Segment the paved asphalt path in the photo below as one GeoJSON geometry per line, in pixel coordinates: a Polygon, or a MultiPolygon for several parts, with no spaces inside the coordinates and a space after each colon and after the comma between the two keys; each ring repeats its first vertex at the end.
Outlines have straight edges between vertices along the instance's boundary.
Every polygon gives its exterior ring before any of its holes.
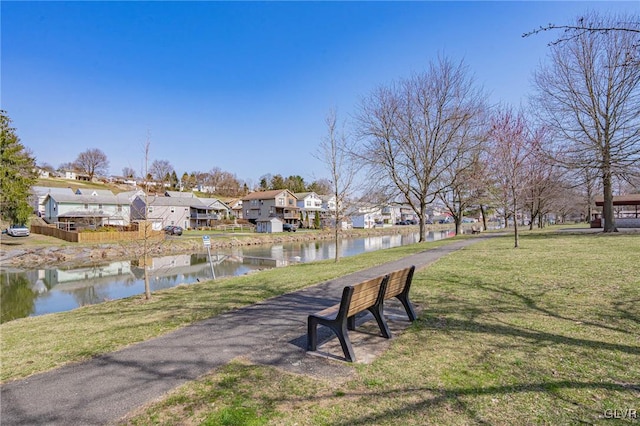
{"type": "Polygon", "coordinates": [[[1,385],[0,425],[101,425],[115,423],[129,412],[165,394],[169,391],[239,357],[258,363],[277,366],[295,372],[320,376],[347,373],[353,369],[345,363],[330,362],[320,357],[305,356],[307,315],[339,302],[342,287],[413,265],[419,270],[443,256],[488,237],[481,236],[456,242],[294,292],[277,297],[194,324],[167,334],[85,362],[70,365],[1,385]]]}

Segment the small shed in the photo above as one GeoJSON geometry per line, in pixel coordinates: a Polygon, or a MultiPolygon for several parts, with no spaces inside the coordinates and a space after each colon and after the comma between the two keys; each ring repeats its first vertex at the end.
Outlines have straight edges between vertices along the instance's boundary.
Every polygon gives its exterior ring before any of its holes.
{"type": "Polygon", "coordinates": [[[268,233],[283,232],[283,222],[279,219],[275,217],[269,218],[261,218],[256,221],[256,232],[261,233],[268,233]]]}

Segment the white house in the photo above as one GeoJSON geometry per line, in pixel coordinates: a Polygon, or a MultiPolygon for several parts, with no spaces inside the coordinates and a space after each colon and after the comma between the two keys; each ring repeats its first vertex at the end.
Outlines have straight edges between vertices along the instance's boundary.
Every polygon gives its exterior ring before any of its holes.
{"type": "Polygon", "coordinates": [[[314,192],[294,193],[297,200],[297,205],[301,213],[301,219],[300,219],[304,226],[308,227],[312,227],[315,219],[316,214],[320,217],[324,216],[323,213],[323,201],[321,197],[314,192]]]}
{"type": "Polygon", "coordinates": [[[131,208],[130,204],[119,199],[114,195],[88,195],[66,194],[47,194],[44,202],[45,206],[44,218],[47,223],[56,224],[62,229],[71,230],[78,230],[86,228],[95,228],[107,225],[125,226],[130,224],[131,208]]]}
{"type": "Polygon", "coordinates": [[[383,219],[382,208],[375,206],[359,205],[361,206],[354,206],[347,214],[351,220],[353,228],[371,229],[376,227],[376,224],[383,224],[383,219]]]}

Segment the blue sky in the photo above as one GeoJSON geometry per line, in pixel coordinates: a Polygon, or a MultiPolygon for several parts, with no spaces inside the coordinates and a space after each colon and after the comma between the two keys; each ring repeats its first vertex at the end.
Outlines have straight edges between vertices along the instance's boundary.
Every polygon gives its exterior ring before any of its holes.
{"type": "Polygon", "coordinates": [[[7,111],[22,142],[34,152],[38,163],[60,164],[73,161],[81,151],[97,147],[106,153],[110,161],[110,174],[120,175],[124,166],[143,171],[145,141],[150,137],[150,160],[168,160],[179,174],[195,171],[207,172],[216,166],[254,184],[264,174],[300,175],[308,182],[327,176],[326,167],[312,155],[326,133],[324,118],[333,107],[344,120],[356,112],[360,100],[376,88],[422,70],[441,53],[455,61],[464,60],[477,81],[488,92],[492,102],[523,103],[531,92],[530,81],[533,70],[546,58],[551,33],[522,39],[521,34],[546,23],[565,24],[588,10],[639,13],[639,2],[201,2],[36,2],[1,1],[1,108],[7,111]]]}

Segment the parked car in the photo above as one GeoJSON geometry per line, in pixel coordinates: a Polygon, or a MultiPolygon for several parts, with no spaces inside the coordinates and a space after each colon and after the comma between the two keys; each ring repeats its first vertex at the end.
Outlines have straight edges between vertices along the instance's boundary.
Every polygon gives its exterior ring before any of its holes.
{"type": "Polygon", "coordinates": [[[170,226],[166,226],[164,229],[165,233],[169,235],[178,235],[178,236],[182,235],[183,231],[183,228],[179,226],[175,226],[171,225],[170,226]]]}
{"type": "Polygon", "coordinates": [[[409,224],[408,221],[404,220],[402,221],[400,221],[396,222],[396,225],[407,225],[409,224]]]}
{"type": "Polygon", "coordinates": [[[10,225],[7,229],[7,234],[13,237],[28,236],[30,235],[30,231],[28,227],[24,225],[17,225],[13,224],[15,225],[10,225]]]}
{"type": "Polygon", "coordinates": [[[283,223],[283,231],[292,232],[296,232],[296,228],[297,229],[295,225],[288,223],[283,223]]]}

